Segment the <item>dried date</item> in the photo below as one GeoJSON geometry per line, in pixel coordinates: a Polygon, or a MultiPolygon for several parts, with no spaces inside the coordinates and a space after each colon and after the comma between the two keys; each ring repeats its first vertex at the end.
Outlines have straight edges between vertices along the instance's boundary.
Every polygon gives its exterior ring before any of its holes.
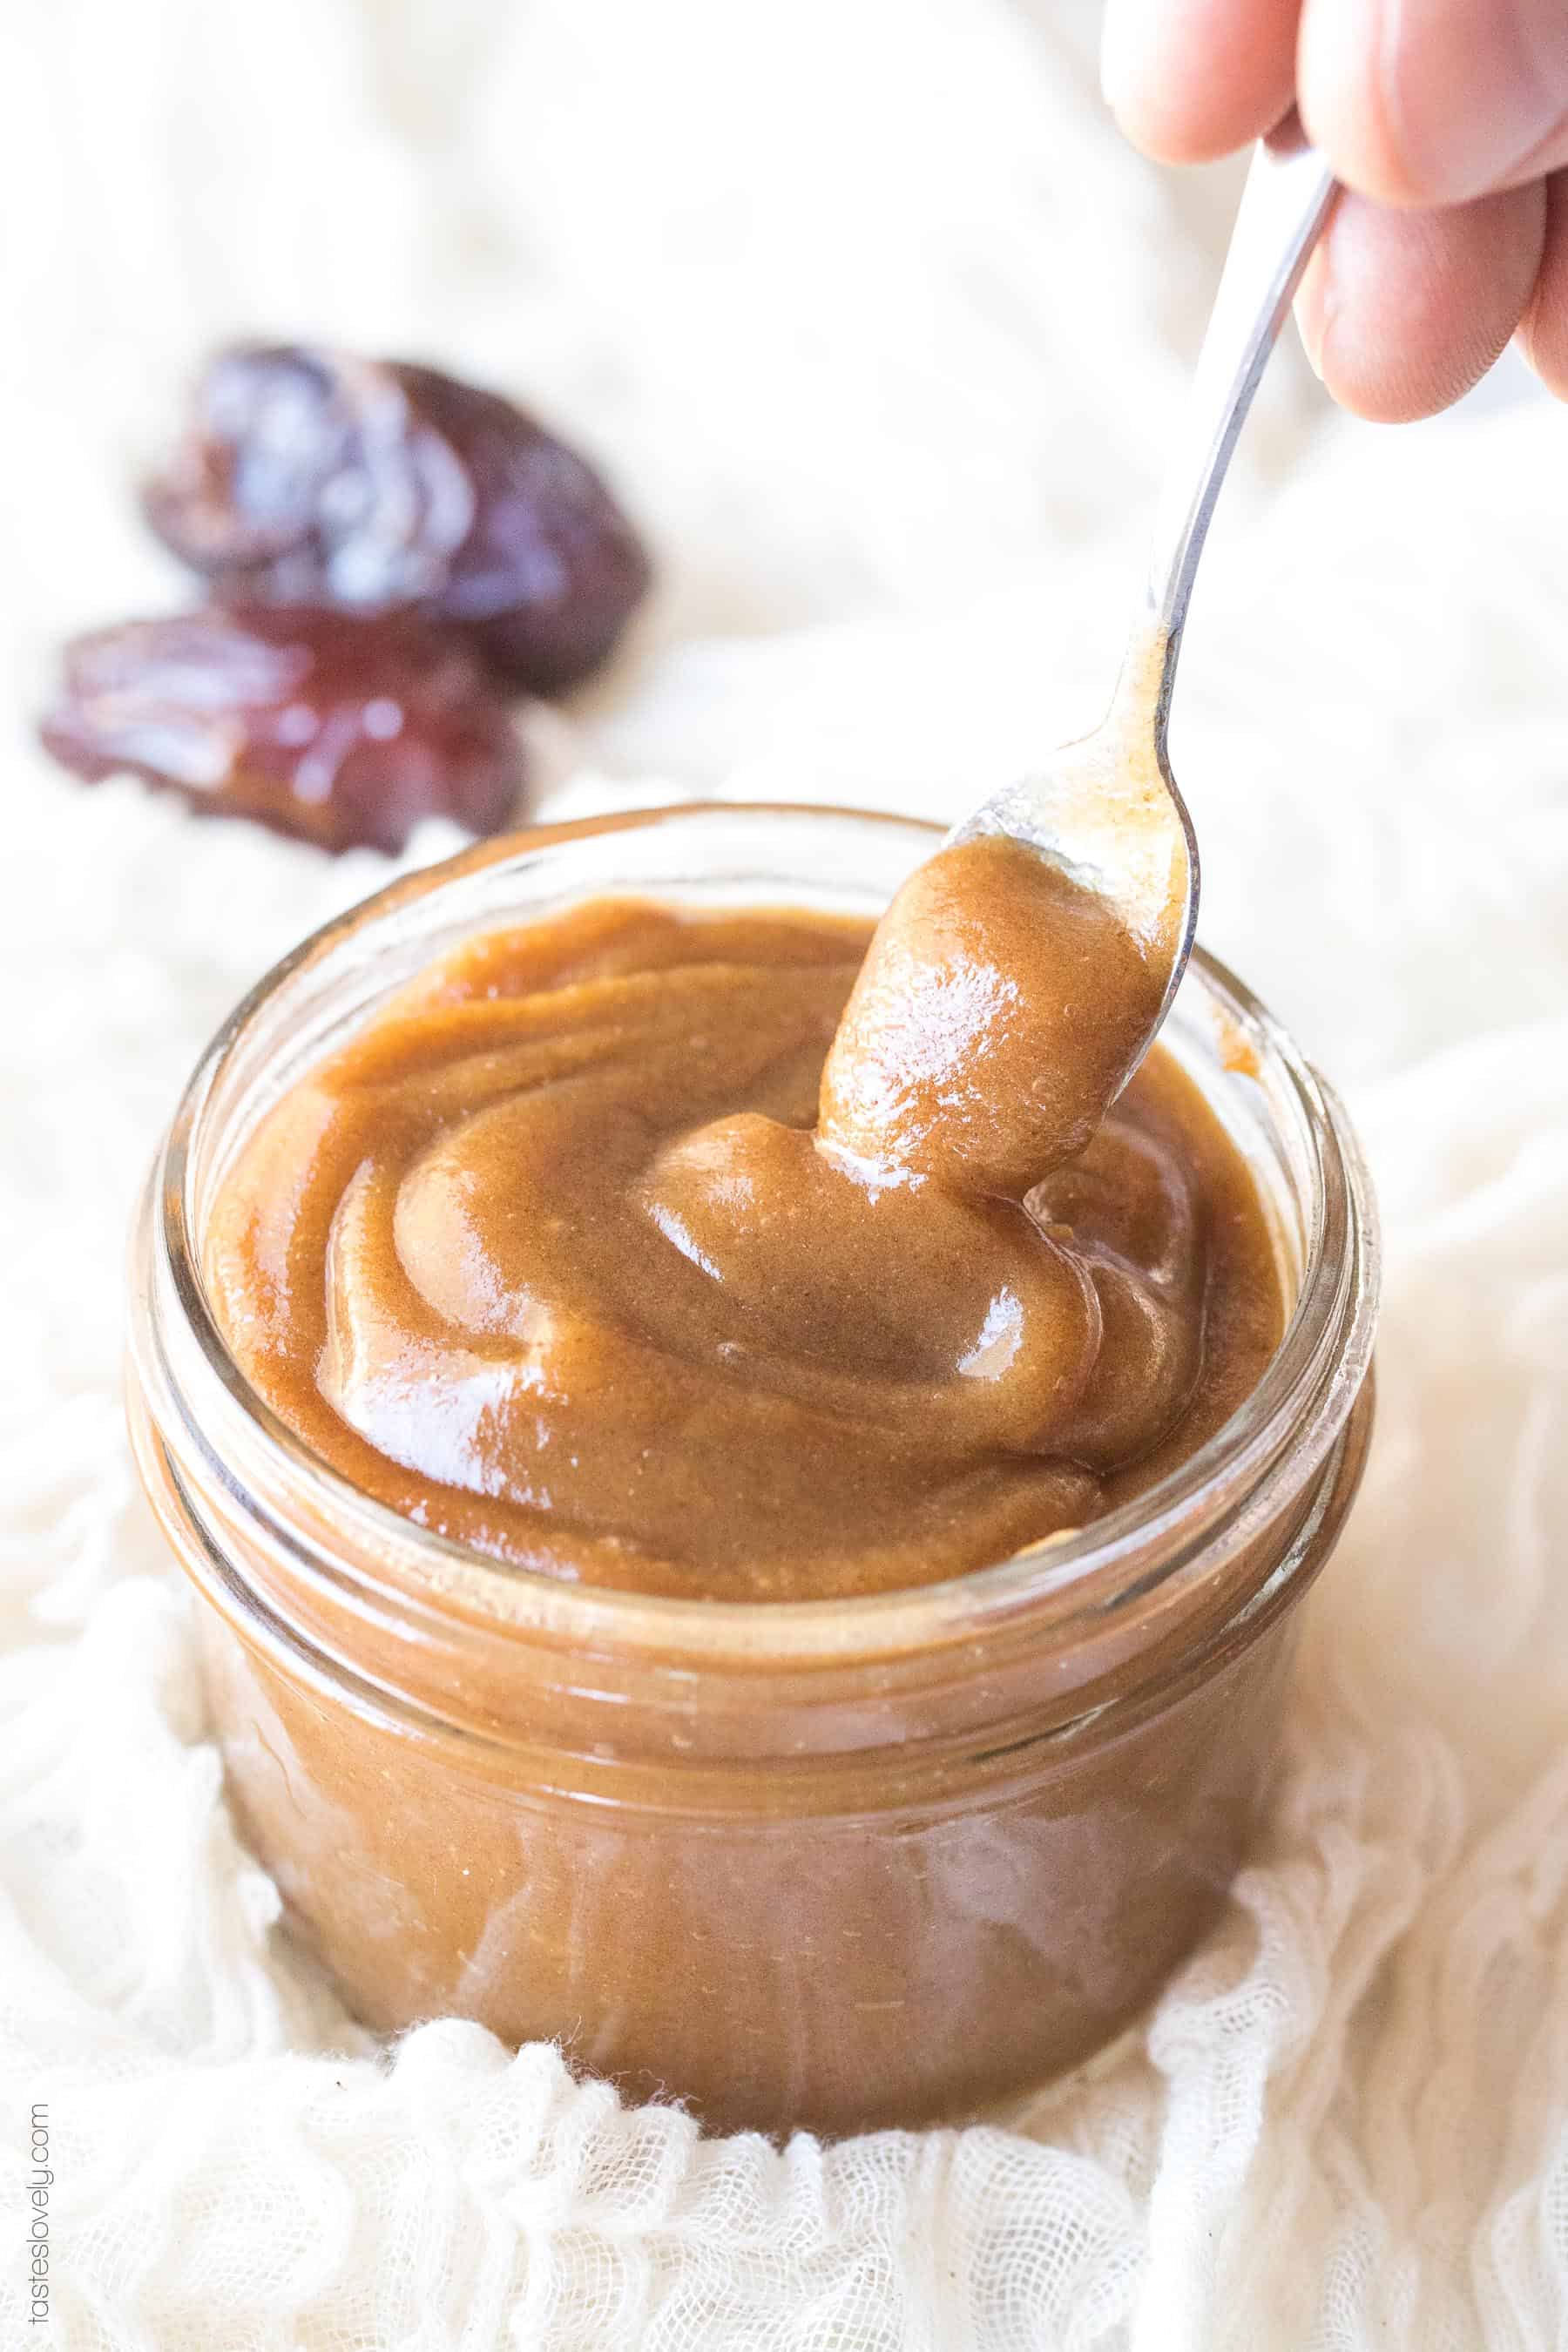
{"type": "Polygon", "coordinates": [[[64,649],[60,693],[38,730],[52,756],[89,782],[125,772],[184,794],[199,811],[246,815],[336,852],[363,844],[395,853],[422,817],[444,814],[478,835],[498,831],[517,816],[525,780],[523,749],[509,706],[467,646],[411,615],[352,616],[317,607],[219,606],[108,628],[76,638],[64,649]]]}
{"type": "Polygon", "coordinates": [[[580,457],[510,401],[422,365],[371,361],[319,347],[243,344],[216,354],[198,381],[186,432],[142,495],[145,516],[163,542],[225,596],[277,603],[312,602],[363,612],[413,605],[462,630],[500,676],[539,693],[561,690],[584,678],[607,657],[650,582],[650,564],[640,541],[599,475],[580,457]]]}

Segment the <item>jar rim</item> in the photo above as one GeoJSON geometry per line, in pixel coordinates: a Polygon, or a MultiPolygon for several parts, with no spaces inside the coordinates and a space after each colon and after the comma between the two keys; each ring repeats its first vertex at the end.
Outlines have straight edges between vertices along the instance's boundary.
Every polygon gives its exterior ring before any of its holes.
{"type": "Polygon", "coordinates": [[[1097,1625],[1174,1580],[1218,1526],[1268,1515],[1270,1482],[1315,1412],[1323,1458],[1340,1433],[1369,1366],[1379,1291],[1376,1217],[1367,1169],[1343,1108],[1282,1025],[1239,979],[1203,948],[1194,948],[1190,966],[1223,1013],[1265,1050],[1303,1118],[1311,1191],[1299,1291],[1286,1329],[1256,1389],[1205,1443],[1142,1494],[1087,1524],[941,1581],[862,1596],[783,1601],[689,1599],[565,1580],[542,1570],[495,1562],[454,1539],[416,1525],[354,1486],[297,1435],[251,1384],[224,1339],[208,1294],[190,1201],[194,1149],[217,1079],[256,1021],[295,976],[413,903],[478,873],[525,865],[567,842],[638,827],[711,818],[837,819],[942,836],[931,821],[824,803],[709,801],[680,803],[522,829],[394,880],[313,932],[268,971],[214,1034],[184,1090],[153,1173],[148,1202],[153,1241],[201,1362],[276,1479],[352,1540],[356,1556],[387,1571],[383,1598],[415,1588],[497,1633],[737,1664],[801,1665],[857,1655],[891,1656],[968,1638],[1044,1609],[1067,1622],[1080,1613],[1097,1625]]]}

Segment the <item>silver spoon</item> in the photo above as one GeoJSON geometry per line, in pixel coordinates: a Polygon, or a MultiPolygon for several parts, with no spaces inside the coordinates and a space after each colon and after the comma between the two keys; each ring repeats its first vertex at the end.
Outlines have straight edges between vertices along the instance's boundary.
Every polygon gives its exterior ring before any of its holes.
{"type": "Polygon", "coordinates": [[[1167,727],[1176,663],[1194,580],[1215,505],[1248,407],[1337,189],[1328,164],[1305,141],[1293,114],[1255,152],[1193,383],[1180,437],[1159,500],[1147,581],[1109,714],[1093,735],[1058,749],[1044,770],[994,794],[948,835],[950,844],[998,833],[1019,837],[1107,902],[1142,948],[1155,972],[1168,966],[1169,979],[1142,1049],[1152,1040],[1185,969],[1196,922],[1200,873],[1193,825],[1169,765],[1167,727]]]}

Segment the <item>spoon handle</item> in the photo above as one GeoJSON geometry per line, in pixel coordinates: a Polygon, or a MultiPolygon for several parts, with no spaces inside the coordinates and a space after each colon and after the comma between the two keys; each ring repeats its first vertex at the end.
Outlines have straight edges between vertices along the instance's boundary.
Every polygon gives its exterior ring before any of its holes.
{"type": "Polygon", "coordinates": [[[1175,449],[1169,465],[1158,505],[1149,568],[1147,617],[1163,641],[1165,703],[1199,557],[1226,471],[1261,374],[1337,190],[1328,162],[1306,142],[1294,113],[1255,151],[1175,449]]]}

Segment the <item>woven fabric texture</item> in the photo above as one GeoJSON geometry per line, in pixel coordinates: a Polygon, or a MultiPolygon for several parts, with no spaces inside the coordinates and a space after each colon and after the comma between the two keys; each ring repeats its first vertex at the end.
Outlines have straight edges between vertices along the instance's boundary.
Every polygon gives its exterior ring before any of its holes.
{"type": "Polygon", "coordinates": [[[1391,435],[1331,418],[1291,351],[1271,376],[1198,593],[1174,745],[1205,850],[1205,937],[1289,1021],[1350,1100],[1379,1184],[1387,1254],[1379,1427],[1363,1501],[1310,1608],[1276,1815],[1220,1927],[1111,2063],[1044,2097],[1021,2127],[788,2146],[716,2141],[450,2021],[376,2048],[289,1947],[272,1886],[233,1834],[194,1663],[190,1607],[135,1490],[120,1418],[122,1244],[132,1197],[203,1038],[277,952],[389,871],[187,817],[126,783],[85,793],[48,773],[25,737],[52,637],[180,594],[131,520],[126,483],[182,364],[224,331],[307,332],[433,356],[535,396],[614,466],[666,558],[663,597],[637,649],[556,739],[551,813],[724,791],[952,813],[1095,717],[1110,677],[1147,497],[1223,236],[1227,175],[1173,185],[1121,149],[1093,100],[1088,6],[999,1],[440,0],[58,0],[0,20],[0,271],[14,345],[1,383],[8,748],[0,894],[0,2345],[91,2352],[1543,2352],[1568,2340],[1568,422],[1507,374],[1457,418],[1391,435]],[[53,2324],[26,2322],[26,2125],[40,2101],[51,2126],[53,2324]]]}

